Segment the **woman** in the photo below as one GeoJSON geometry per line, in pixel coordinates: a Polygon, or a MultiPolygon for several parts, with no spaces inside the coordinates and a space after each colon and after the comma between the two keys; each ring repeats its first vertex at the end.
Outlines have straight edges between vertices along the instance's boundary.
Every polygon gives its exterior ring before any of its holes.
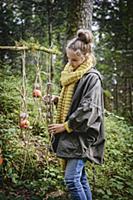
{"type": "Polygon", "coordinates": [[[64,159],[66,163],[65,170],[65,182],[71,195],[73,200],[91,200],[92,196],[90,188],[87,179],[85,171],[85,162],[88,160],[95,163],[100,164],[103,162],[104,140],[103,115],[104,108],[103,105],[103,94],[101,82],[101,77],[100,73],[96,70],[95,65],[95,58],[92,51],[92,47],[93,37],[92,33],[88,30],[79,30],[76,37],[69,42],[66,48],[66,52],[68,61],[61,75],[61,82],[62,88],[59,99],[57,110],[57,123],[55,124],[49,125],[49,130],[50,134],[54,134],[55,138],[53,145],[54,151],[56,152],[57,156],[64,159]]]}

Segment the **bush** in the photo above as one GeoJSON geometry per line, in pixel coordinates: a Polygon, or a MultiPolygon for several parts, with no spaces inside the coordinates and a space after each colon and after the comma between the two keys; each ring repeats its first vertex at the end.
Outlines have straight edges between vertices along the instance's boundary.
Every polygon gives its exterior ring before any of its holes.
{"type": "MultiPolygon", "coordinates": [[[[132,183],[133,179],[132,170],[132,155],[133,151],[132,146],[132,137],[133,127],[127,124],[124,120],[119,117],[112,114],[109,114],[105,119],[106,137],[105,158],[104,165],[95,167],[96,171],[96,178],[94,190],[93,194],[95,200],[113,199],[122,200],[128,200],[133,198],[133,188],[132,183]]],[[[91,178],[90,180],[93,187],[93,182],[91,178]]],[[[90,175],[90,171],[89,169],[89,173],[90,175]]]]}

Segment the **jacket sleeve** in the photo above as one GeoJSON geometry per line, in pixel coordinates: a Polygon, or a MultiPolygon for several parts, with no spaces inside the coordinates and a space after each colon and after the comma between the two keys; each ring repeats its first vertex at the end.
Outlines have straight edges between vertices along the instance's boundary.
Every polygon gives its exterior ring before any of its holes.
{"type": "Polygon", "coordinates": [[[96,130],[98,133],[100,128],[102,117],[103,119],[103,111],[102,90],[101,81],[97,74],[92,73],[94,74],[90,76],[92,77],[88,79],[84,88],[81,99],[79,105],[75,111],[70,115],[67,122],[70,129],[72,129],[77,132],[88,132],[86,131],[90,128],[96,130]]]}

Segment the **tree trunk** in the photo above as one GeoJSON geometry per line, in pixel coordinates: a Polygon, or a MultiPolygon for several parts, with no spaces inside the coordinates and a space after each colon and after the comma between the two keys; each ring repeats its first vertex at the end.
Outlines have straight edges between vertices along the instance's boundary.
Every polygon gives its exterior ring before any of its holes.
{"type": "MultiPolygon", "coordinates": [[[[67,41],[74,37],[74,36],[79,28],[91,29],[92,20],[93,2],[92,0],[74,0],[72,1],[68,1],[66,5],[67,5],[67,28],[66,35],[65,39],[64,46],[66,46],[67,41]]],[[[64,62],[65,64],[66,62],[66,57],[65,55],[64,62]]]]}
{"type": "Polygon", "coordinates": [[[72,0],[74,1],[69,1],[67,5],[68,5],[67,10],[67,38],[69,38],[69,39],[74,35],[77,30],[77,29],[82,28],[91,29],[92,19],[93,5],[93,1],[91,0],[72,0]]]}
{"type": "Polygon", "coordinates": [[[91,29],[92,21],[93,5],[93,1],[91,0],[85,0],[83,1],[81,0],[80,10],[79,14],[80,16],[78,24],[78,28],[83,28],[92,30],[91,29]]]}

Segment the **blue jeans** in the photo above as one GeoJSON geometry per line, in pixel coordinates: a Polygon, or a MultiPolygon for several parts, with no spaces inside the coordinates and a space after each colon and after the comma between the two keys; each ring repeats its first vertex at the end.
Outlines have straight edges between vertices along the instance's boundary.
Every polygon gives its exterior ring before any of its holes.
{"type": "Polygon", "coordinates": [[[67,162],[65,172],[65,182],[71,195],[73,200],[92,200],[92,196],[90,188],[88,183],[87,178],[85,171],[85,161],[82,159],[68,159],[67,162]]]}

